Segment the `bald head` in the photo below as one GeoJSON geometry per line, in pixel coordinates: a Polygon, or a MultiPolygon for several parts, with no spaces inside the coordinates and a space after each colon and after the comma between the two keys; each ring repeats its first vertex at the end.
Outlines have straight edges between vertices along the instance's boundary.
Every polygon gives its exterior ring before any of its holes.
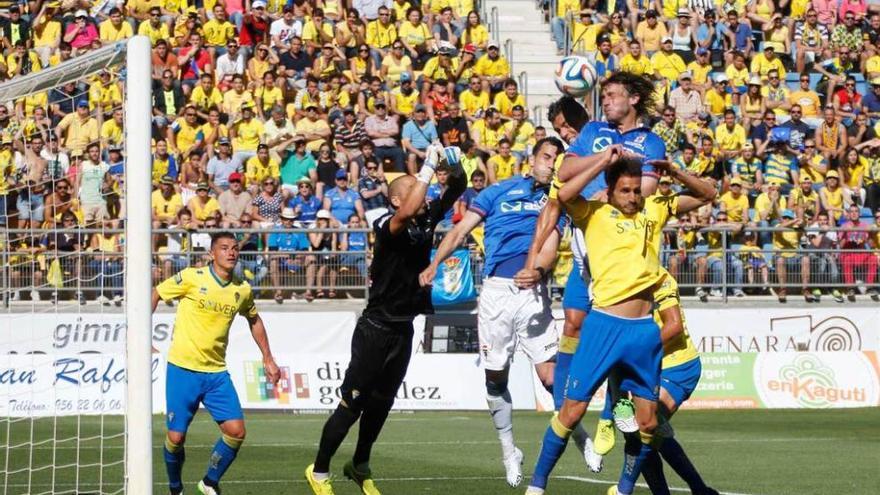
{"type": "Polygon", "coordinates": [[[389,199],[395,207],[399,207],[404,202],[410,191],[416,182],[416,178],[409,175],[403,175],[393,180],[389,186],[389,199]]]}

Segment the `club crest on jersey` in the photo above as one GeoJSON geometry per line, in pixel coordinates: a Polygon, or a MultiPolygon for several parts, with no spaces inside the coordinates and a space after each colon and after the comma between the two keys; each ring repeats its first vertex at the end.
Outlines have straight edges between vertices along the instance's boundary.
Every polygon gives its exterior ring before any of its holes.
{"type": "Polygon", "coordinates": [[[234,299],[236,303],[238,303],[240,299],[240,294],[239,292],[235,292],[234,295],[234,299]]]}
{"type": "Polygon", "coordinates": [[[612,144],[612,138],[605,136],[596,138],[593,142],[592,150],[595,154],[602,151],[612,144]]]}
{"type": "Polygon", "coordinates": [[[203,295],[207,295],[207,291],[208,292],[206,287],[200,287],[199,292],[199,293],[203,295]]]}

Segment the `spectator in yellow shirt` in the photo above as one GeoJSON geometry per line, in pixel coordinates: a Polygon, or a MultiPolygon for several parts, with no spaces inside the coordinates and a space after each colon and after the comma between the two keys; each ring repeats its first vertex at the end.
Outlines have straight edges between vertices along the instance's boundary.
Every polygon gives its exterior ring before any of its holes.
{"type": "Polygon", "coordinates": [[[43,66],[50,66],[50,58],[54,51],[60,46],[62,30],[61,23],[53,18],[57,14],[58,8],[44,3],[41,11],[34,18],[32,29],[33,49],[38,55],[43,66]]]}
{"type": "Polygon", "coordinates": [[[470,78],[469,84],[469,88],[461,93],[459,97],[459,101],[463,114],[469,122],[473,122],[481,118],[482,114],[490,107],[489,90],[484,90],[479,76],[475,75],[470,78]]]}
{"type": "Polygon", "coordinates": [[[199,83],[193,90],[190,96],[190,103],[195,106],[198,114],[201,119],[207,119],[209,109],[214,106],[220,107],[223,102],[223,97],[222,93],[214,84],[214,79],[211,74],[205,73],[200,76],[199,83]]]}
{"type": "Polygon", "coordinates": [[[667,88],[677,81],[680,74],[686,69],[686,65],[683,59],[673,51],[673,41],[671,37],[667,36],[661,40],[661,50],[651,57],[651,61],[654,71],[654,75],[656,79],[664,80],[667,88]]]}
{"type": "Polygon", "coordinates": [[[507,61],[500,53],[500,46],[498,42],[493,40],[487,44],[487,53],[478,59],[474,68],[474,74],[480,77],[485,92],[502,90],[502,85],[510,76],[510,67],[507,61]]]}
{"type": "Polygon", "coordinates": [[[531,146],[537,141],[535,136],[536,130],[532,123],[527,120],[525,116],[525,109],[520,105],[515,105],[512,110],[512,118],[504,126],[505,137],[511,142],[511,152],[516,158],[518,163],[521,164],[528,159],[528,152],[531,146]]]}
{"type": "Polygon", "coordinates": [[[83,152],[88,144],[99,140],[99,129],[98,122],[90,114],[88,100],[82,99],[77,102],[76,112],[67,115],[61,120],[56,128],[56,136],[62,141],[64,149],[74,152],[83,152]]]}
{"type": "Polygon", "coordinates": [[[620,62],[620,67],[621,71],[628,72],[638,75],[653,75],[653,66],[649,58],[641,52],[641,43],[637,40],[632,40],[629,44],[630,52],[623,56],[620,62]]]}
{"type": "Polygon", "coordinates": [[[511,153],[511,144],[506,138],[502,138],[497,144],[498,153],[488,159],[486,163],[488,174],[488,182],[490,185],[507,179],[520,173],[520,166],[516,158],[511,153]]]}
{"type": "Polygon", "coordinates": [[[383,6],[378,9],[378,19],[368,22],[366,30],[366,42],[371,48],[371,54],[377,67],[381,65],[383,59],[390,52],[390,48],[393,42],[398,39],[397,31],[395,25],[391,23],[390,12],[387,7],[383,6]]]}
{"type": "Polygon", "coordinates": [[[741,178],[737,177],[733,177],[729,182],[730,190],[723,194],[719,200],[719,206],[721,211],[727,211],[729,222],[743,224],[744,227],[748,222],[749,201],[747,195],[743,193],[743,183],[741,178]]]}
{"type": "Polygon", "coordinates": [[[125,21],[123,17],[122,12],[119,8],[115,7],[109,11],[109,18],[99,24],[99,37],[102,43],[107,44],[124,40],[133,36],[133,30],[131,24],[125,21]]]}
{"type": "Polygon", "coordinates": [[[258,145],[256,155],[247,160],[245,167],[245,185],[252,195],[257,195],[260,191],[260,185],[264,179],[269,178],[280,179],[280,167],[278,162],[270,157],[268,145],[262,143],[258,145]]]}
{"type": "Polygon", "coordinates": [[[516,105],[525,108],[526,103],[523,95],[518,92],[518,83],[513,79],[508,79],[504,84],[504,91],[497,93],[494,99],[493,106],[500,111],[503,118],[508,119],[512,117],[513,109],[516,105]]]}
{"type": "Polygon", "coordinates": [[[226,45],[229,40],[235,38],[235,26],[227,18],[226,10],[223,5],[216,4],[212,10],[214,17],[208,21],[203,25],[203,29],[205,44],[214,61],[217,57],[226,53],[226,45]]]}
{"type": "Polygon", "coordinates": [[[146,20],[140,23],[137,31],[138,35],[148,36],[151,40],[151,44],[155,47],[158,40],[162,39],[167,41],[170,37],[170,33],[168,25],[161,20],[161,8],[157,6],[152,6],[149,11],[149,18],[146,20]]]}
{"type": "Polygon", "coordinates": [[[661,40],[667,36],[668,32],[665,24],[658,22],[658,12],[653,9],[649,9],[645,14],[645,20],[638,23],[635,33],[635,40],[641,43],[642,48],[648,53],[653,53],[660,50],[661,40]]]}
{"type": "Polygon", "coordinates": [[[746,141],[746,136],[744,128],[736,122],[736,114],[731,108],[724,111],[724,124],[718,126],[715,130],[715,139],[718,144],[722,157],[726,160],[733,159],[740,155],[742,148],[746,141]]]}

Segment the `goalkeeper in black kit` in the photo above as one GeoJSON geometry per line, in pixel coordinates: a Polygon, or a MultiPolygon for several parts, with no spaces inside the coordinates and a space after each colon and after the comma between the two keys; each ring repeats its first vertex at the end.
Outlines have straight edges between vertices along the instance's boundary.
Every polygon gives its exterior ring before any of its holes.
{"type": "Polygon", "coordinates": [[[305,476],[312,491],[318,495],[334,494],[330,478],[330,461],[354,423],[360,419],[359,437],[353,459],[344,465],[344,474],[358,484],[365,495],[380,495],[372,478],[369,460],[372,446],[381,431],[407,370],[412,350],[413,320],[418,314],[433,314],[430,287],[421,287],[418,274],[429,266],[435,228],[466,188],[467,179],[460,164],[461,150],[436,143],[428,147],[424,164],[417,176],[401,176],[389,185],[390,212],[376,220],[372,226],[375,236],[374,258],[370,270],[370,296],[366,307],[356,325],[351,344],[351,359],[342,384],[340,404],[324,425],[315,462],[306,468],[305,476]],[[439,199],[426,205],[426,191],[438,167],[445,167],[449,172],[449,180],[439,199]]]}

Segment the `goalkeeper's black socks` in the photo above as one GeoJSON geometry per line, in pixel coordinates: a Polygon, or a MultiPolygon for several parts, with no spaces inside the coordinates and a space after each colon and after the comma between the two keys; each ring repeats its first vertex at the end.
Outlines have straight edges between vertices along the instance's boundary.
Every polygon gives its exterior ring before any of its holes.
{"type": "Polygon", "coordinates": [[[344,406],[339,405],[331,416],[324,425],[317,455],[314,464],[314,473],[329,473],[330,461],[345,438],[352,425],[358,420],[359,414],[344,406]]]}
{"type": "Polygon", "coordinates": [[[383,427],[393,403],[394,399],[384,399],[372,398],[368,400],[360,420],[358,441],[353,458],[353,462],[356,467],[369,462],[372,447],[379,435],[383,427]]]}

